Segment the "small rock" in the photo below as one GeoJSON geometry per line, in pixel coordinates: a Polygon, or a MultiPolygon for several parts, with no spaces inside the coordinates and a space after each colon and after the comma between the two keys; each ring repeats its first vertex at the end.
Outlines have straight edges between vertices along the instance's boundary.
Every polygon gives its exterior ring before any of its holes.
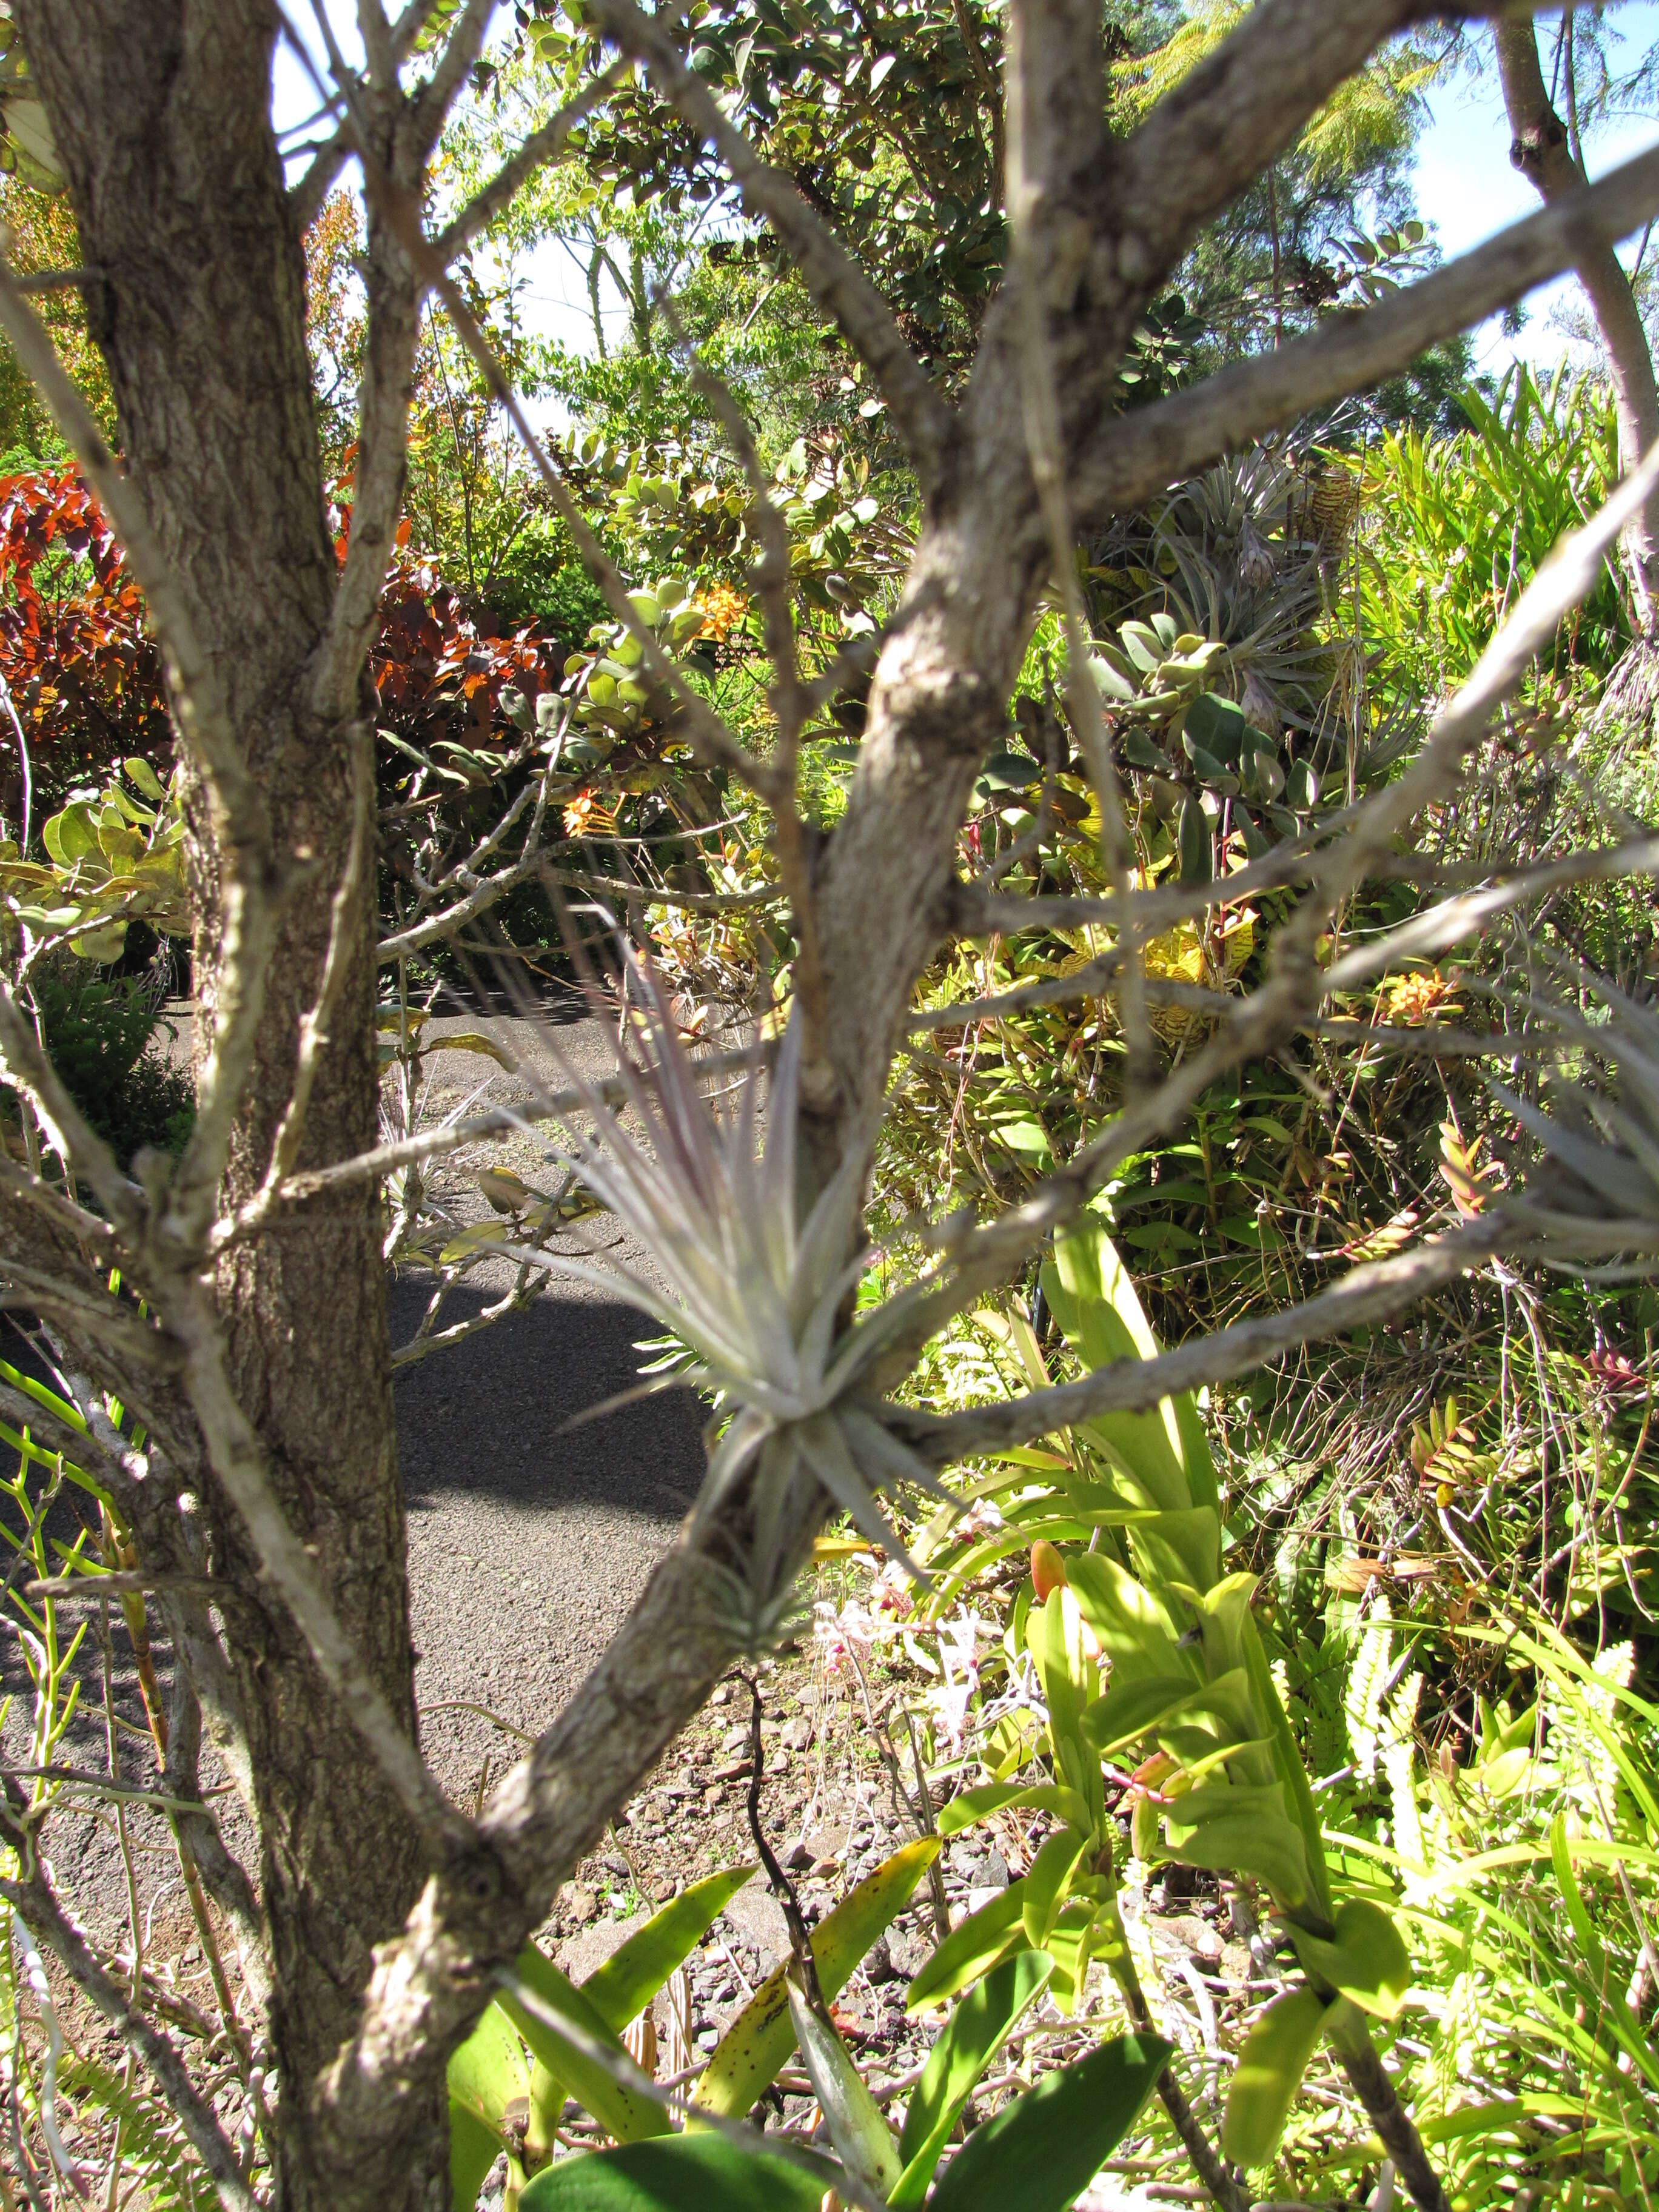
{"type": "Polygon", "coordinates": [[[781,1737],[781,1746],[787,1750],[805,1750],[813,1741],[814,1725],[810,1717],[803,1715],[790,1719],[783,1727],[781,1737]]]}
{"type": "Polygon", "coordinates": [[[597,1863],[607,1871],[619,1878],[626,1880],[631,1878],[631,1869],[628,1859],[620,1853],[611,1853],[600,1856],[597,1863]]]}
{"type": "Polygon", "coordinates": [[[763,1878],[758,1875],[728,1901],[724,1910],[724,1920],[757,1954],[762,1971],[769,1972],[790,1953],[788,1926],[781,1905],[771,1895],[763,1878]]]}
{"type": "Polygon", "coordinates": [[[996,1890],[1005,1889],[1009,1886],[1010,1872],[1006,1861],[1000,1853],[992,1850],[981,1860],[974,1879],[978,1886],[996,1890]]]}
{"type": "Polygon", "coordinates": [[[1007,1885],[1006,1880],[1001,1886],[972,1886],[968,1892],[968,1911],[970,1916],[981,1911],[1001,1896],[1007,1885]]]}
{"type": "Polygon", "coordinates": [[[673,1878],[663,1875],[653,1880],[650,1885],[650,1893],[653,1901],[659,1905],[665,1905],[677,1894],[679,1885],[673,1878]]]}
{"type": "Polygon", "coordinates": [[[782,1855],[781,1863],[788,1872],[799,1870],[811,1865],[815,1854],[804,1840],[798,1840],[782,1855]]]}
{"type": "Polygon", "coordinates": [[[719,2044],[720,2038],[719,2028],[711,2027],[697,2032],[696,2042],[699,2049],[711,2052],[719,2044]]]}
{"type": "Polygon", "coordinates": [[[1199,1962],[1212,1968],[1220,1966],[1225,1948],[1220,1935],[1214,1929],[1206,1928],[1196,1936],[1192,1946],[1193,1954],[1199,1962]]]}
{"type": "Polygon", "coordinates": [[[580,1887],[570,1887],[564,1891],[562,1901],[565,1917],[579,1927],[592,1921],[597,1910],[597,1901],[591,1892],[580,1887]]]}
{"type": "Polygon", "coordinates": [[[732,1686],[728,1683],[721,1683],[716,1686],[711,1695],[709,1703],[715,1707],[723,1706],[730,1703],[733,1693],[732,1686]]]}
{"type": "Polygon", "coordinates": [[[878,1937],[865,1958],[864,1971],[868,1979],[873,1984],[890,1981],[897,1978],[899,1971],[893,1962],[889,1936],[883,1934],[878,1937]]]}
{"type": "Polygon", "coordinates": [[[746,1752],[749,1746],[750,1731],[747,1729],[739,1725],[729,1730],[722,1740],[722,1748],[728,1753],[737,1753],[746,1752]]]}

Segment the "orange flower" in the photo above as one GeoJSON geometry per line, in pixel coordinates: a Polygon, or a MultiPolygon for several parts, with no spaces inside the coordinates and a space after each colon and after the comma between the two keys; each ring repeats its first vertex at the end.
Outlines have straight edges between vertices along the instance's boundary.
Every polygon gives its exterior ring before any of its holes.
{"type": "Polygon", "coordinates": [[[563,807],[563,822],[567,834],[573,838],[586,836],[609,834],[616,829],[616,817],[595,790],[585,788],[563,807]]]}
{"type": "Polygon", "coordinates": [[[732,631],[747,617],[748,603],[744,597],[726,584],[717,582],[706,586],[695,596],[692,605],[703,618],[702,635],[723,644],[732,631]]]}
{"type": "Polygon", "coordinates": [[[1438,1014],[1462,1012],[1453,999],[1457,986],[1435,971],[1430,974],[1409,974],[1394,980],[1379,995],[1378,1009],[1382,1020],[1390,1025],[1422,1025],[1438,1014]]]}

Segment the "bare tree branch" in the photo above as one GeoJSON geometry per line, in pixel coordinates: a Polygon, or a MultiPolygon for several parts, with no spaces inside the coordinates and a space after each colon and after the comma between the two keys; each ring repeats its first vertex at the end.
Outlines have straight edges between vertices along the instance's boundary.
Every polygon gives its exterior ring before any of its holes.
{"type": "MultiPolygon", "coordinates": [[[[1062,452],[1062,434],[1042,278],[1055,258],[1040,246],[1033,234],[1049,226],[1048,179],[1039,165],[1043,154],[1070,162],[1078,155],[1073,134],[1043,130],[1054,107],[1075,99],[1097,68],[1098,27],[1092,9],[1058,8],[1038,0],[1015,0],[1009,12],[1006,59],[1008,84],[1006,156],[1012,250],[1010,268],[1020,334],[1021,382],[1027,447],[1061,602],[1066,650],[1066,690],[1072,719],[1097,796],[1103,861],[1114,897],[1126,903],[1129,894],[1127,844],[1117,773],[1108,741],[1097,685],[1089,665],[1088,638],[1062,452]]],[[[1133,1087],[1149,1079],[1156,1062],[1146,1007],[1146,974],[1132,927],[1122,933],[1121,1004],[1129,1056],[1126,1080],[1133,1087]]]]}
{"type": "Polygon", "coordinates": [[[498,0],[467,0],[429,79],[415,94],[409,108],[422,161],[436,144],[450,109],[478,58],[489,20],[498,0]]]}
{"type": "Polygon", "coordinates": [[[1133,507],[1226,451],[1401,370],[1437,342],[1519,298],[1532,287],[1575,265],[1588,246],[1625,237],[1659,210],[1659,150],[1637,156],[1602,179],[1499,233],[1497,237],[1367,310],[1343,310],[1312,334],[1222,370],[1202,383],[1109,422],[1079,463],[1078,496],[1080,507],[1091,515],[1133,507]]]}
{"type": "Polygon", "coordinates": [[[650,682],[675,702],[688,739],[714,764],[725,767],[766,798],[769,793],[769,770],[743,745],[700,694],[679,664],[665,653],[632,604],[624,580],[605,550],[532,426],[499,359],[422,230],[418,206],[360,145],[368,196],[385,214],[417,270],[441,300],[455,329],[526,450],[547,491],[618,621],[641,647],[641,669],[650,682]]]}
{"type": "Polygon", "coordinates": [[[1121,149],[1101,179],[1122,276],[1131,284],[1150,278],[1171,263],[1201,222],[1220,210],[1289,146],[1335,88],[1362,68],[1385,39],[1431,10],[1419,0],[1258,0],[1229,36],[1161,99],[1121,149]]]}
{"type": "Polygon", "coordinates": [[[538,169],[561,157],[570,132],[610,94],[628,73],[629,63],[619,57],[544,125],[527,137],[490,179],[447,225],[434,242],[434,250],[446,264],[450,264],[508,207],[520,188],[538,169]]]}
{"type": "Polygon", "coordinates": [[[1536,1233],[1495,1212],[1404,1254],[1356,1268],[1334,1288],[1290,1309],[1246,1321],[1152,1358],[1116,1360],[1074,1382],[1033,1391],[1013,1400],[945,1416],[907,1413],[886,1416],[897,1432],[928,1464],[942,1467],[959,1458],[1021,1444],[1113,1411],[1146,1411],[1165,1397],[1223,1382],[1257,1369],[1297,1345],[1342,1334],[1389,1317],[1457,1279],[1498,1252],[1528,1244],[1536,1233]]]}

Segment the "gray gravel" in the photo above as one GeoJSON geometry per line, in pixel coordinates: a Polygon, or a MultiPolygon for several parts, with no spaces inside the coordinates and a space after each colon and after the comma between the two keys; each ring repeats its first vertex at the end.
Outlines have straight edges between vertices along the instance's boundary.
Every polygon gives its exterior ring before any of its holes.
{"type": "MultiPolygon", "coordinates": [[[[409,1511],[410,1579],[423,1748],[447,1789],[470,1797],[488,1754],[498,1773],[516,1741],[478,1716],[432,1709],[457,1699],[484,1705],[532,1734],[546,1726],[605,1649],[695,1496],[703,1469],[699,1401],[688,1391],[670,1392],[572,1426],[574,1418],[638,1384],[637,1340],[658,1334],[654,1322],[620,1299],[578,1283],[555,1282],[526,1308],[467,1340],[398,1370],[395,1389],[400,1459],[409,1511]]],[[[551,1091],[567,1088],[572,1066],[598,1077],[615,1066],[610,1042],[596,1020],[547,1025],[514,1018],[451,1018],[430,1024],[434,1036],[480,1028],[525,1071],[517,1076],[475,1054],[434,1053],[428,1109],[435,1117],[477,1095],[478,1107],[523,1091],[526,1075],[551,1091]]],[[[470,1171],[488,1158],[544,1182],[533,1139],[459,1156],[439,1189],[469,1219],[483,1213],[470,1171]]],[[[428,1292],[418,1276],[392,1286],[392,1342],[412,1337],[428,1292]]],[[[452,1303],[445,1319],[465,1317],[507,1285],[505,1266],[489,1262],[452,1303]]],[[[637,1268],[649,1262],[607,1219],[592,1231],[637,1268]]]]}

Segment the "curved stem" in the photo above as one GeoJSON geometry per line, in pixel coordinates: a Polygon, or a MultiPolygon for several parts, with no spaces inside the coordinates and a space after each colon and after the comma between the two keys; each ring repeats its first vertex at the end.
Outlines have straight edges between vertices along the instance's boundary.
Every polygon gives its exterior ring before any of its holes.
{"type": "Polygon", "coordinates": [[[1325,2031],[1381,2140],[1419,2212],[1449,2212],[1449,2201],[1412,2119],[1403,2107],[1382,2064],[1363,2016],[1352,2006],[1340,2001],[1328,2014],[1325,2031]]]}

